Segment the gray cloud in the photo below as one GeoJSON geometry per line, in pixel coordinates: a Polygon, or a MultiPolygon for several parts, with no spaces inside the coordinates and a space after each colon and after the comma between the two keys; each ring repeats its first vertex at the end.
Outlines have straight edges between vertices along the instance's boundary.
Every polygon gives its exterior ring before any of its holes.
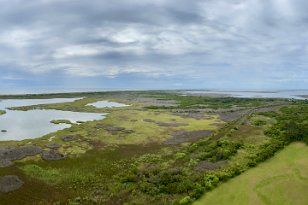
{"type": "Polygon", "coordinates": [[[202,78],[206,80],[217,80],[227,75],[234,79],[250,79],[251,82],[264,80],[275,84],[277,81],[307,83],[308,73],[307,63],[308,46],[308,4],[305,0],[208,0],[204,1],[172,0],[143,1],[131,0],[111,2],[106,0],[94,0],[88,1],[76,0],[35,0],[27,2],[19,0],[0,0],[0,68],[8,65],[6,69],[31,73],[37,75],[54,71],[70,76],[114,76],[133,73],[151,76],[172,76],[190,78],[202,78]]]}

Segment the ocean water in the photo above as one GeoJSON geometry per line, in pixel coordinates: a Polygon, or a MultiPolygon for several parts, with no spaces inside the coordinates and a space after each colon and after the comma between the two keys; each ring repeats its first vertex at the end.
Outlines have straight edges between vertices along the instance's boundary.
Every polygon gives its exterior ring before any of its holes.
{"type": "Polygon", "coordinates": [[[209,91],[205,90],[206,91],[198,90],[193,90],[191,91],[184,91],[183,94],[191,94],[215,96],[227,96],[231,97],[248,98],[279,98],[296,99],[300,99],[305,100],[303,99],[308,99],[308,90],[290,90],[270,91],[217,91],[213,90],[209,91]]]}

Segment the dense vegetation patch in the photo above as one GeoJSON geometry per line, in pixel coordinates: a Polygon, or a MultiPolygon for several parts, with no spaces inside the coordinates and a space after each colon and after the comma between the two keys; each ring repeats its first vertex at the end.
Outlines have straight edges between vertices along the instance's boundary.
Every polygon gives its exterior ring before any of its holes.
{"type": "Polygon", "coordinates": [[[304,105],[300,105],[291,107],[286,107],[281,109],[281,114],[276,117],[277,121],[277,122],[271,129],[267,130],[266,134],[272,137],[279,138],[287,143],[288,143],[296,141],[302,141],[308,144],[308,105],[306,104],[302,104],[304,105]]]}
{"type": "Polygon", "coordinates": [[[6,111],[2,110],[0,110],[0,115],[2,115],[6,114],[6,111]]]}

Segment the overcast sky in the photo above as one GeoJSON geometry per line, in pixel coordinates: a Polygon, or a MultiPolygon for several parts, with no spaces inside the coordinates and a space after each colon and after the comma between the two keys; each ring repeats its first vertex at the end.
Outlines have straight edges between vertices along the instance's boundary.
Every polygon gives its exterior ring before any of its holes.
{"type": "Polygon", "coordinates": [[[104,89],[151,89],[215,88],[224,89],[303,89],[308,87],[308,0],[134,0],[30,0],[0,0],[0,92],[30,90],[34,91],[47,90],[99,88],[104,89]]]}

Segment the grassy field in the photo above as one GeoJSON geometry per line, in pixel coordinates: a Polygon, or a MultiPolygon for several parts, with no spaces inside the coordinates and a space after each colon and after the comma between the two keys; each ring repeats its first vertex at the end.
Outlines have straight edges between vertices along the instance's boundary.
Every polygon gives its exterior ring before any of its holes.
{"type": "Polygon", "coordinates": [[[276,156],[241,175],[231,180],[208,193],[207,193],[198,201],[194,205],[251,205],[301,205],[308,204],[308,198],[307,194],[308,188],[308,146],[303,143],[293,143],[277,154],[276,156]]]}

